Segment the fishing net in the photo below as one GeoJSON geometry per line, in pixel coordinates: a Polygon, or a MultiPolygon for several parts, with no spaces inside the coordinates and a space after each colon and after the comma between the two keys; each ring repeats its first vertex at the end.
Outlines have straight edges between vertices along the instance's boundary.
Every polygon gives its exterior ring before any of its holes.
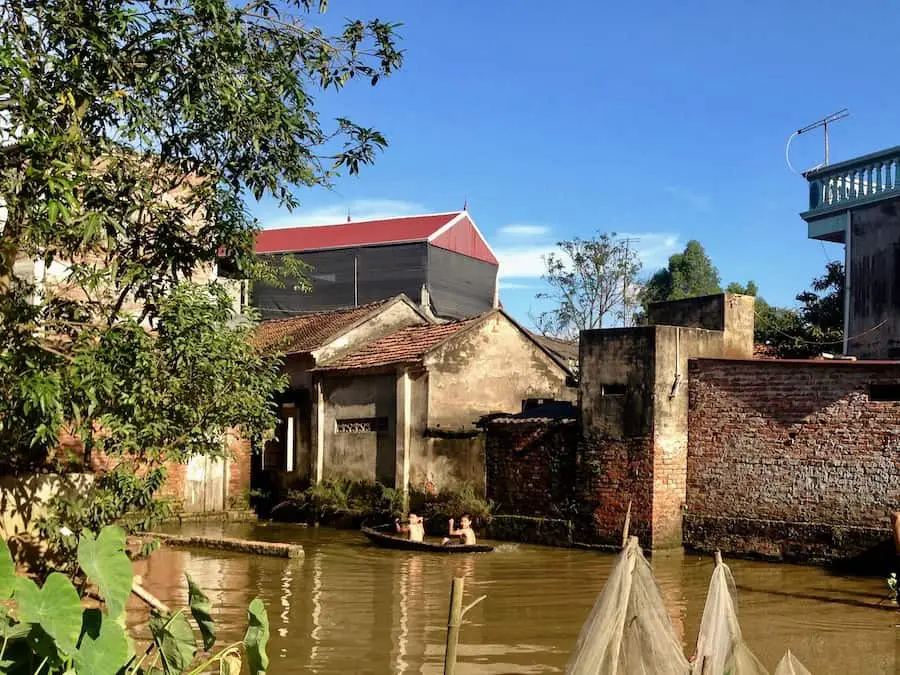
{"type": "Polygon", "coordinates": [[[631,537],[617,558],[609,578],[583,627],[566,672],[572,675],[688,675],[690,666],[684,656],[650,567],[640,548],[636,537],[631,537]]]}
{"type": "Polygon", "coordinates": [[[730,570],[721,560],[721,556],[717,552],[716,559],[717,564],[713,572],[702,617],[695,655],[691,671],[692,675],[722,675],[727,672],[731,675],[767,675],[767,671],[744,643],[738,621],[735,583],[730,570]]]}
{"type": "Polygon", "coordinates": [[[774,675],[811,675],[810,671],[788,650],[777,666],[774,675]]]}

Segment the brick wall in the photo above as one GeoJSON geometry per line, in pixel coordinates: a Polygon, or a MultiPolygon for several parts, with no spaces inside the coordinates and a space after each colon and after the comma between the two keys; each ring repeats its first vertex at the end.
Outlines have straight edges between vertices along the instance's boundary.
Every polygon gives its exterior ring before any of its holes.
{"type": "Polygon", "coordinates": [[[890,539],[890,512],[900,509],[900,402],[872,400],[870,385],[900,385],[900,363],[692,360],[689,366],[689,430],[684,544],[706,550],[717,548],[730,552],[785,559],[819,561],[863,555],[890,539]]]}
{"type": "Polygon", "coordinates": [[[586,433],[579,443],[576,492],[584,507],[586,522],[579,523],[579,538],[586,543],[616,546],[621,545],[623,526],[629,503],[631,507],[630,535],[639,536],[642,546],[650,548],[652,544],[653,485],[653,440],[651,436],[612,438],[605,435],[586,433]]]}
{"type": "MultiPolygon", "coordinates": [[[[227,491],[228,499],[235,500],[242,500],[249,491],[251,483],[251,460],[252,450],[250,441],[238,435],[229,435],[228,446],[232,456],[229,468],[227,491]]],[[[229,507],[227,499],[225,508],[229,507]]]]}
{"type": "Polygon", "coordinates": [[[516,421],[512,422],[494,422],[487,426],[485,455],[486,469],[486,490],[488,499],[494,502],[498,513],[550,517],[567,517],[567,508],[574,498],[575,478],[575,451],[577,440],[577,424],[534,421],[516,421]]]}

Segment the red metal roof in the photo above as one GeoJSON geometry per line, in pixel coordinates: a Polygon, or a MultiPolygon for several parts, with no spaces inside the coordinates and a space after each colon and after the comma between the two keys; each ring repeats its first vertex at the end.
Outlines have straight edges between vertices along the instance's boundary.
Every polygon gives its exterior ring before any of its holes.
{"type": "Polygon", "coordinates": [[[319,250],[426,241],[436,246],[497,265],[497,259],[471,219],[465,211],[381,219],[334,224],[263,230],[257,234],[255,249],[257,253],[299,253],[319,250]]]}

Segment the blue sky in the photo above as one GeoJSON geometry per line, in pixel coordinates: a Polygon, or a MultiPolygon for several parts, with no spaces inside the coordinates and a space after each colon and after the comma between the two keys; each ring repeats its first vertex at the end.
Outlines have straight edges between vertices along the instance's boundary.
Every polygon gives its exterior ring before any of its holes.
{"type": "MultiPolygon", "coordinates": [[[[343,220],[348,210],[354,218],[456,210],[468,199],[469,211],[501,260],[501,299],[516,317],[526,322],[540,287],[541,257],[559,240],[609,230],[638,237],[647,276],[690,239],[702,241],[725,282],[755,280],[768,301],[789,307],[829,258],[843,258],[843,247],[809,240],[798,213],[806,208],[806,182],[786,168],[785,143],[792,130],[845,106],[852,116],[832,127],[832,162],[896,145],[900,90],[895,73],[900,60],[897,7],[891,2],[780,1],[640,2],[473,2],[330,1],[326,22],[332,23],[346,16],[377,17],[406,24],[401,30],[407,60],[402,70],[374,88],[362,84],[321,100],[323,115],[344,115],[385,132],[391,145],[361,176],[340,178],[334,189],[300,192],[303,208],[291,215],[262,204],[255,209],[265,227],[343,220]]],[[[794,141],[790,159],[799,170],[822,162],[821,131],[794,141]]]]}

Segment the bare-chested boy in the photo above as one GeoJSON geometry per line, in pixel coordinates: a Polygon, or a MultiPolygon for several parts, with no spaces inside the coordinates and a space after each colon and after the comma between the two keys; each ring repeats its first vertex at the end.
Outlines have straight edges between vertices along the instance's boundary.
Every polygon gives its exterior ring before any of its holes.
{"type": "MultiPolygon", "coordinates": [[[[465,513],[460,520],[460,527],[457,529],[454,528],[455,521],[451,518],[449,521],[449,533],[450,537],[459,537],[464,545],[476,545],[476,536],[471,526],[471,518],[465,513]]],[[[445,538],[443,541],[444,544],[450,543],[451,539],[445,538]]]]}
{"type": "Polygon", "coordinates": [[[408,519],[408,525],[401,525],[399,519],[395,519],[396,532],[400,533],[407,533],[410,541],[422,542],[424,539],[424,524],[423,519],[414,513],[410,513],[408,519]]]}

